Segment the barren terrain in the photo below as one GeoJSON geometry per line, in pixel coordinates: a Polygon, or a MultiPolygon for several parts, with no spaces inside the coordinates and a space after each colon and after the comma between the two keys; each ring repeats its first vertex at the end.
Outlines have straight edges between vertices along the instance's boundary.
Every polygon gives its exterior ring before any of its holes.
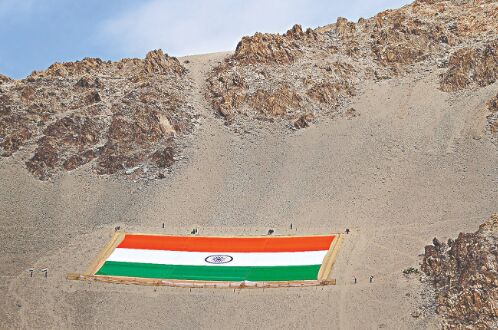
{"type": "MultiPolygon", "coordinates": [[[[18,151],[0,160],[0,328],[114,328],[227,328],[440,329],[440,316],[435,313],[435,298],[431,287],[419,281],[419,274],[405,275],[402,270],[420,265],[425,246],[436,236],[443,241],[462,232],[472,232],[492,214],[498,212],[498,164],[495,100],[498,90],[492,59],[479,49],[465,65],[456,64],[458,56],[448,63],[450,52],[442,45],[442,56],[423,64],[409,63],[409,70],[377,62],[380,77],[366,71],[352,78],[354,93],[335,91],[325,105],[308,94],[299,96],[299,103],[286,103],[287,109],[274,108],[278,102],[266,102],[271,95],[258,98],[255,85],[274,91],[287,67],[269,68],[270,82],[267,86],[251,77],[252,56],[244,70],[248,85],[212,84],[214,80],[239,70],[236,51],[178,58],[184,77],[174,83],[181,87],[181,101],[189,116],[168,110],[164,115],[186,121],[185,134],[166,132],[149,120],[158,137],[141,145],[134,140],[124,149],[113,149],[133,164],[116,168],[117,162],[83,162],[67,171],[61,162],[37,172],[29,169],[30,152],[45,141],[29,137],[18,151]],[[272,227],[277,234],[322,234],[349,230],[332,273],[338,285],[308,288],[253,290],[191,289],[130,286],[65,280],[66,273],[82,271],[112,235],[116,225],[130,232],[186,234],[196,227],[201,235],[241,234],[264,234],[272,227]],[[149,173],[142,170],[156,158],[148,157],[165,143],[176,151],[168,164],[154,163],[149,173]],[[238,95],[251,95],[232,104],[220,102],[236,88],[238,95]],[[296,126],[295,120],[310,112],[313,117],[296,126]],[[133,148],[147,148],[148,155],[136,155],[133,148]],[[300,102],[311,111],[298,112],[300,102]],[[47,279],[39,270],[48,268],[47,279]],[[456,78],[466,76],[468,83],[456,78]],[[31,278],[28,269],[36,269],[31,278]]],[[[101,144],[93,141],[89,144],[99,158],[112,141],[101,144]]],[[[49,144],[60,145],[40,128],[31,128],[37,137],[49,136],[49,144]]],[[[65,148],[56,150],[61,159],[69,155],[65,148]]],[[[102,125],[112,131],[109,119],[102,119],[102,125]]],[[[103,108],[101,118],[113,114],[103,108]]],[[[309,57],[308,70],[317,59],[309,57]]],[[[147,79],[163,79],[154,74],[147,79]]],[[[360,67],[369,67],[367,59],[360,67]]],[[[77,146],[73,154],[81,155],[77,146]]]]}
{"type": "MultiPolygon", "coordinates": [[[[402,270],[419,264],[423,247],[437,232],[440,237],[454,237],[459,231],[472,230],[496,210],[498,169],[496,148],[484,130],[485,102],[493,96],[497,86],[492,85],[476,92],[448,96],[437,89],[437,77],[430,75],[365,84],[359,97],[350,104],[361,114],[357,118],[322,119],[318,125],[294,132],[276,130],[264,123],[255,124],[248,133],[235,134],[210,112],[205,110],[202,125],[189,139],[185,160],[176,164],[173,173],[165,179],[148,183],[98,177],[81,169],[50,182],[39,181],[11,159],[1,164],[0,216],[2,228],[2,322],[5,327],[44,328],[132,328],[137,326],[153,328],[182,327],[230,328],[281,327],[300,328],[309,326],[329,328],[332,323],[343,329],[382,327],[392,329],[438,327],[434,314],[412,318],[424,300],[418,279],[404,277],[402,270]],[[178,233],[186,234],[195,226],[203,234],[262,234],[273,227],[278,235],[288,233],[291,222],[297,234],[337,232],[348,228],[352,230],[339,255],[333,274],[339,285],[318,288],[233,291],[138,287],[66,281],[65,273],[83,270],[109,238],[115,226],[120,225],[127,231],[178,233]],[[38,270],[31,279],[28,270],[49,267],[49,276],[45,279],[38,270]],[[375,275],[373,284],[368,283],[369,274],[375,275]],[[352,284],[353,275],[360,279],[357,285],[352,284]]],[[[223,58],[223,54],[190,57],[188,67],[196,84],[202,84],[202,72],[223,58]]],[[[205,101],[199,96],[196,101],[200,107],[205,101]]]]}

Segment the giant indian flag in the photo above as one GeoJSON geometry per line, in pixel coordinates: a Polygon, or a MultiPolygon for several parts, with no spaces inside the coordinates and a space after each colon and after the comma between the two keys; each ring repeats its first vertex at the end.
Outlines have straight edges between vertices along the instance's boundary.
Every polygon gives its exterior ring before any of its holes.
{"type": "Polygon", "coordinates": [[[94,274],[100,276],[178,280],[221,281],[292,281],[315,280],[319,279],[319,272],[325,257],[331,253],[337,236],[322,236],[280,237],[276,236],[260,237],[210,237],[188,236],[167,236],[132,234],[125,234],[117,246],[107,254],[99,264],[94,274]]]}

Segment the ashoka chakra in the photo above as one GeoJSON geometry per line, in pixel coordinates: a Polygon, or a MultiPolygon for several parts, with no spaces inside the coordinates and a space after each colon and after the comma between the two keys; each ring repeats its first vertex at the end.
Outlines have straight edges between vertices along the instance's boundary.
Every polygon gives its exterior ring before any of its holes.
{"type": "Polygon", "coordinates": [[[206,256],[205,260],[207,263],[216,264],[223,264],[231,262],[233,259],[234,258],[228,255],[211,255],[207,257],[206,256]]]}

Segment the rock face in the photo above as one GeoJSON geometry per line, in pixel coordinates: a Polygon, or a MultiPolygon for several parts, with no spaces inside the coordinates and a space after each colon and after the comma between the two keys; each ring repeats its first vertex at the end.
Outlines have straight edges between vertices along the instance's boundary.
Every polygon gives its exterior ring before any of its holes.
{"type": "Polygon", "coordinates": [[[11,79],[4,75],[0,74],[0,86],[3,82],[4,83],[11,81],[11,79]]]}
{"type": "MultiPolygon", "coordinates": [[[[282,35],[260,33],[242,38],[234,53],[212,71],[207,78],[207,91],[203,91],[215,110],[229,123],[239,120],[259,120],[271,122],[283,122],[294,128],[304,128],[322,116],[356,118],[356,114],[347,112],[349,99],[359,92],[363,81],[395,78],[411,72],[424,76],[428,69],[440,73],[440,87],[443,91],[456,92],[466,88],[477,88],[492,84],[498,78],[498,4],[492,0],[420,0],[396,10],[386,10],[369,19],[361,19],[355,23],[339,17],[334,24],[304,31],[298,24],[282,35]]],[[[126,59],[116,62],[88,58],[75,62],[54,64],[44,71],[34,72],[27,78],[19,81],[0,75],[0,156],[9,157],[23,149],[26,167],[39,178],[45,179],[62,170],[72,170],[89,163],[98,174],[132,173],[136,176],[154,176],[173,163],[176,140],[189,131],[194,113],[189,102],[193,87],[185,69],[178,60],[158,50],[149,52],[144,59],[126,59]]],[[[488,118],[489,132],[497,132],[497,113],[492,105],[488,118]]]]}
{"type": "Polygon", "coordinates": [[[340,104],[342,99],[354,93],[353,81],[360,76],[354,71],[352,58],[336,56],[336,50],[332,49],[333,43],[326,39],[324,35],[309,29],[303,33],[301,26],[297,25],[283,35],[262,34],[258,33],[251,37],[243,37],[234,54],[212,72],[208,79],[209,97],[215,109],[229,121],[243,114],[253,118],[265,120],[279,118],[294,122],[303,115],[319,112],[326,112],[340,104]],[[335,58],[332,60],[316,62],[322,56],[335,58]],[[318,57],[315,52],[321,52],[318,57]]]}
{"type": "Polygon", "coordinates": [[[87,58],[81,61],[68,63],[57,63],[49,67],[46,71],[34,72],[24,80],[18,81],[3,79],[0,92],[0,155],[6,158],[24,148],[27,153],[26,166],[32,174],[43,180],[62,170],[73,170],[91,161],[96,174],[133,173],[135,177],[158,175],[173,162],[176,137],[188,132],[193,112],[187,101],[191,83],[186,77],[186,71],[176,58],[169,57],[160,50],[148,52],[146,59],[124,59],[117,62],[103,61],[99,59],[87,58]]]}
{"type": "Polygon", "coordinates": [[[482,224],[475,233],[460,233],[456,240],[449,240],[447,244],[434,239],[433,244],[425,247],[425,254],[422,265],[422,269],[432,282],[436,291],[436,311],[446,319],[443,328],[448,329],[498,329],[498,213],[482,224]]]}
{"type": "Polygon", "coordinates": [[[282,119],[293,122],[305,114],[311,113],[315,116],[337,112],[355,92],[359,83],[364,80],[392,78],[414,70],[419,66],[447,67],[441,77],[441,90],[453,91],[472,86],[484,86],[496,80],[496,48],[498,25],[498,10],[496,1],[487,0],[473,1],[450,1],[426,0],[416,2],[396,10],[386,10],[369,19],[360,19],[356,24],[340,17],[336,23],[304,32],[298,24],[282,35],[257,33],[253,36],[242,38],[234,54],[212,72],[208,80],[209,92],[208,97],[216,110],[229,121],[239,118],[282,119]]]}
{"type": "Polygon", "coordinates": [[[455,91],[476,85],[480,87],[486,86],[495,82],[498,78],[498,39],[480,47],[470,48],[463,48],[458,50],[451,55],[448,65],[448,70],[441,77],[441,89],[445,91],[455,91]]]}
{"type": "Polygon", "coordinates": [[[494,136],[495,143],[498,145],[498,92],[495,97],[488,101],[487,105],[490,112],[490,113],[487,117],[490,131],[494,136]]]}
{"type": "Polygon", "coordinates": [[[318,34],[309,29],[304,33],[300,25],[296,25],[282,36],[277,34],[267,34],[257,33],[251,37],[243,37],[236,47],[234,57],[238,62],[246,64],[267,63],[288,64],[294,61],[301,51],[301,46],[306,44],[311,45],[318,40],[318,34]]]}

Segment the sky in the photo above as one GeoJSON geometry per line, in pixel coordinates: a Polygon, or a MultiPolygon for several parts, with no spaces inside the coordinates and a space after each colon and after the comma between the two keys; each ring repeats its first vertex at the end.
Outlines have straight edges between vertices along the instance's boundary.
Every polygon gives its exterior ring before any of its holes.
{"type": "Polygon", "coordinates": [[[361,17],[368,18],[383,10],[397,8],[412,1],[400,0],[307,0],[203,0],[15,0],[0,0],[0,73],[15,78],[24,78],[34,70],[43,70],[53,63],[79,60],[85,57],[98,57],[105,60],[116,60],[127,57],[144,57],[149,50],[161,48],[165,52],[173,56],[179,56],[233,50],[242,36],[260,32],[283,33],[298,22],[304,28],[321,26],[335,22],[338,17],[344,17],[354,21],[361,17]]]}

